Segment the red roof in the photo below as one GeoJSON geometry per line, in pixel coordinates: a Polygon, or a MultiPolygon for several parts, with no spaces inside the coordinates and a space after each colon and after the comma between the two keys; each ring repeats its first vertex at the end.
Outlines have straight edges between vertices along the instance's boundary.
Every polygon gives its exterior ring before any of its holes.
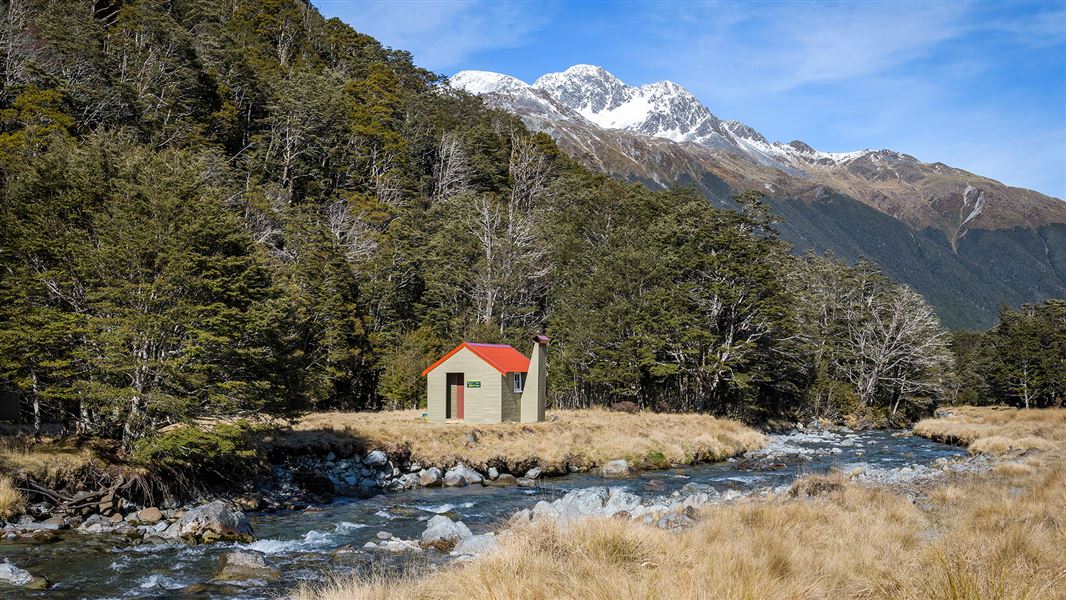
{"type": "Polygon", "coordinates": [[[425,369],[422,373],[423,377],[455,354],[464,347],[468,349],[502,374],[514,372],[528,372],[530,362],[528,358],[509,345],[503,344],[490,344],[462,342],[440,359],[425,369]]]}

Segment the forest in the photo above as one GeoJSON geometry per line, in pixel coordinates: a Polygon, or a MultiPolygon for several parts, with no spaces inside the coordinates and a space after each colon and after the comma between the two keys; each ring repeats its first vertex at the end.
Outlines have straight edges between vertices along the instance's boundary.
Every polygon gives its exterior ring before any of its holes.
{"type": "Polygon", "coordinates": [[[486,108],[478,98],[448,88],[443,77],[415,66],[409,53],[388,48],[299,0],[149,0],[84,3],[9,0],[0,7],[0,273],[0,388],[19,397],[22,417],[38,433],[45,423],[59,423],[69,432],[114,438],[128,449],[165,425],[204,417],[289,416],[314,409],[372,410],[415,407],[425,400],[420,370],[460,340],[512,343],[524,351],[531,333],[551,336],[550,405],[571,409],[629,401],[655,411],[703,411],[757,422],[778,417],[913,418],[946,401],[1057,407],[1066,399],[1066,301],[1003,310],[998,326],[986,333],[950,333],[920,294],[885,277],[868,261],[849,265],[830,256],[796,255],[775,234],[774,217],[756,191],[738,191],[734,211],[712,207],[695,189],[656,191],[591,172],[508,114],[486,108]]]}

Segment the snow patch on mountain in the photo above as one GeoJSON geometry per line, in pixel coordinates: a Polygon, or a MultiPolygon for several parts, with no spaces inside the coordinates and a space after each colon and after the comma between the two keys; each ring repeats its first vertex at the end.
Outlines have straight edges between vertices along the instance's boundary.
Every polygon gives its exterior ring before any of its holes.
{"type": "Polygon", "coordinates": [[[462,71],[451,78],[451,85],[477,95],[492,95],[497,104],[524,117],[544,121],[588,122],[604,129],[620,130],[680,142],[694,143],[713,149],[745,154],[759,164],[778,167],[794,174],[811,168],[843,166],[859,158],[873,154],[871,161],[886,158],[889,151],[821,152],[800,141],[787,143],[770,142],[756,130],[738,121],[721,121],[684,87],[674,82],[660,81],[635,87],[628,85],[603,68],[595,65],[579,64],[560,72],[544,74],[531,85],[508,75],[483,71],[462,71]]]}
{"type": "Polygon", "coordinates": [[[466,70],[455,74],[449,80],[452,87],[464,90],[475,95],[481,95],[489,93],[513,92],[523,92],[529,89],[529,85],[518,79],[508,75],[493,72],[474,70],[466,70]]]}
{"type": "Polygon", "coordinates": [[[591,65],[575,65],[562,72],[546,74],[535,81],[532,86],[545,92],[600,127],[628,131],[683,142],[699,142],[704,138],[712,137],[718,130],[718,119],[687,90],[674,82],[662,81],[635,87],[626,84],[603,68],[591,65]]]}

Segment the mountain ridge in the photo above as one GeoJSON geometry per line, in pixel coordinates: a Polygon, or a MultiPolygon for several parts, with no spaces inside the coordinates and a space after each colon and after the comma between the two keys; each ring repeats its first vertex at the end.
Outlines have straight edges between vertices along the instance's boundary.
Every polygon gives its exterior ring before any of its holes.
{"type": "Polygon", "coordinates": [[[1037,301],[1048,296],[1066,296],[1066,253],[1059,230],[1066,230],[1066,202],[1027,189],[1014,187],[940,162],[927,163],[899,150],[869,148],[848,152],[822,152],[802,141],[774,142],[741,121],[720,119],[682,86],[671,81],[629,86],[600,66],[576,65],[562,72],[545,74],[530,84],[510,76],[486,71],[462,71],[450,78],[450,86],[478,95],[489,104],[520,116],[529,128],[550,134],[562,149],[589,166],[616,177],[662,188],[680,184],[695,185],[714,203],[728,207],[733,192],[758,188],[783,220],[779,229],[798,250],[831,251],[853,260],[868,256],[883,266],[890,275],[939,300],[939,307],[946,321],[957,327],[983,326],[993,322],[998,305],[1037,301]],[[998,266],[995,275],[985,267],[1002,261],[985,253],[997,244],[1010,248],[1026,281],[991,281],[990,277],[1013,279],[998,266]],[[875,231],[858,240],[834,224],[834,218],[851,224],[878,223],[875,231]],[[886,247],[907,258],[896,261],[886,247]],[[904,247],[896,243],[900,237],[909,239],[904,247]]]}

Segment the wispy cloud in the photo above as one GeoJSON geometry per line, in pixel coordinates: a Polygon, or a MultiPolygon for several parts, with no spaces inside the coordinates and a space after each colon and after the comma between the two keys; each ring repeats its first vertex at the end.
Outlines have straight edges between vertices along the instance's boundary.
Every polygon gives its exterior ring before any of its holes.
{"type": "Polygon", "coordinates": [[[449,73],[474,54],[488,50],[517,47],[527,43],[530,34],[548,22],[552,13],[552,6],[522,2],[495,2],[471,0],[437,1],[379,1],[315,0],[314,4],[328,14],[337,16],[357,29],[371,34],[389,46],[410,51],[419,65],[438,71],[449,73]]]}
{"type": "Polygon", "coordinates": [[[752,3],[745,4],[667,5],[668,10],[648,11],[645,22],[658,29],[658,38],[673,41],[663,52],[644,56],[649,64],[681,73],[704,72],[712,79],[707,83],[719,89],[733,86],[749,91],[754,83],[762,91],[784,92],[809,83],[837,82],[881,73],[928,55],[944,42],[963,35],[967,29],[964,17],[968,9],[966,4],[915,4],[857,3],[829,7],[810,3],[752,3]]]}
{"type": "Polygon", "coordinates": [[[868,147],[891,147],[929,161],[941,161],[1016,185],[1031,187],[1059,197],[1066,197],[1066,77],[1062,58],[1066,53],[1066,11],[1061,4],[1026,4],[1021,12],[997,4],[955,2],[947,3],[869,2],[844,4],[782,3],[658,5],[637,17],[660,43],[657,53],[635,47],[629,56],[658,78],[672,78],[689,88],[721,117],[743,120],[773,139],[785,141],[800,138],[823,150],[842,151],[868,147]]]}

